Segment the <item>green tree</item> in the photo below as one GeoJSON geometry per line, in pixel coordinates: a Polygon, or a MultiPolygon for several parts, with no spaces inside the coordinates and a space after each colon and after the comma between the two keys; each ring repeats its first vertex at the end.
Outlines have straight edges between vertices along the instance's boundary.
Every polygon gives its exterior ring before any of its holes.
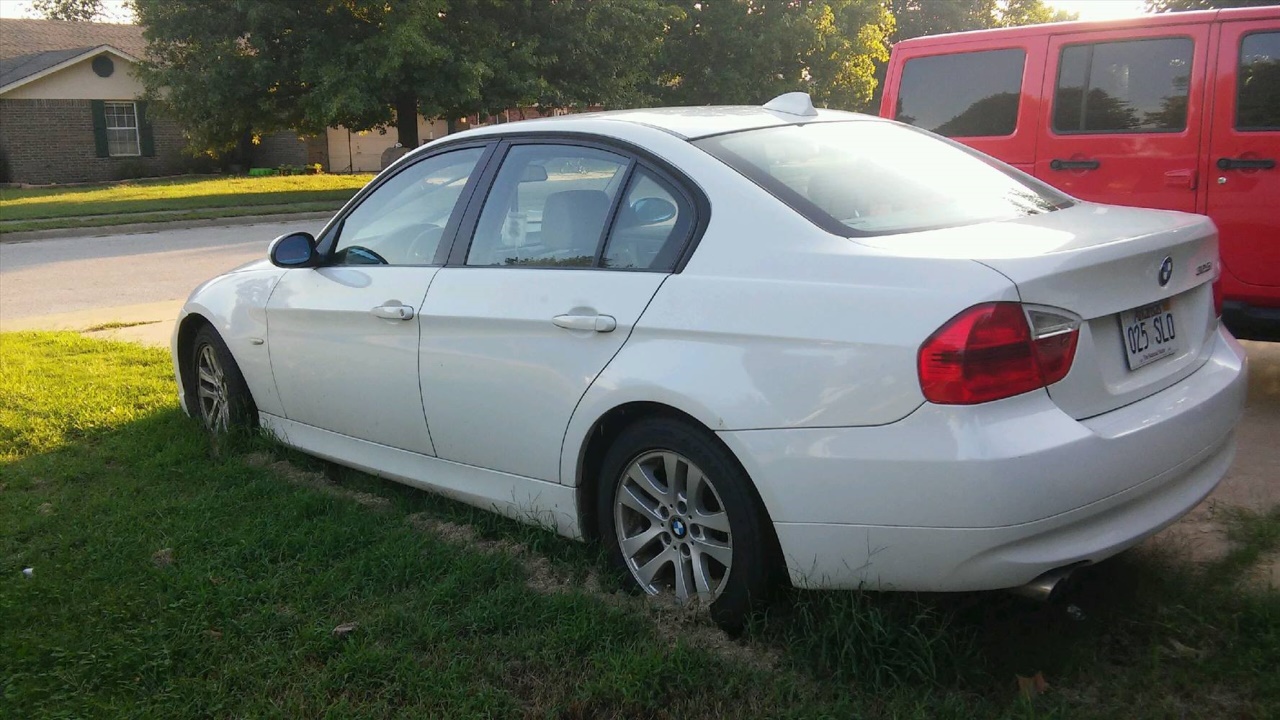
{"type": "Polygon", "coordinates": [[[1041,0],[888,0],[888,7],[896,22],[895,41],[922,36],[1000,27],[1008,27],[1076,19],[1077,15],[1052,8],[1041,0]]]}
{"type": "Polygon", "coordinates": [[[566,105],[622,102],[630,98],[662,31],[666,10],[655,0],[309,0],[136,0],[135,9],[147,37],[150,59],[142,74],[149,92],[188,130],[196,147],[226,149],[258,132],[289,129],[317,132],[335,124],[361,130],[393,124],[403,146],[418,145],[416,114],[453,120],[468,114],[539,101],[566,105]]]}
{"type": "Polygon", "coordinates": [[[877,0],[704,0],[689,4],[671,20],[662,42],[656,95],[663,103],[679,105],[724,104],[758,104],[787,91],[807,90],[818,104],[849,108],[864,106],[874,89],[874,62],[887,59],[887,40],[893,21],[877,0]]]}
{"type": "Polygon", "coordinates": [[[32,0],[31,9],[48,19],[67,21],[92,21],[98,18],[103,12],[103,0],[32,0]]]}
{"type": "Polygon", "coordinates": [[[1175,12],[1246,7],[1256,7],[1272,5],[1276,4],[1277,0],[1146,0],[1145,4],[1148,11],[1153,12],[1175,12]]]}

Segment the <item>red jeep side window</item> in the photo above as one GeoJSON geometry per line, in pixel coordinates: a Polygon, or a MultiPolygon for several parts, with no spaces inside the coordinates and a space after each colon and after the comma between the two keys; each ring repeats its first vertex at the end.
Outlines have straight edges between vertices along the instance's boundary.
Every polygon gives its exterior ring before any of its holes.
{"type": "Polygon", "coordinates": [[[1240,61],[1238,73],[1236,129],[1244,131],[1271,131],[1280,130],[1280,32],[1248,34],[1241,42],[1240,61]]]}
{"type": "Polygon", "coordinates": [[[1145,40],[1111,42],[1069,46],[1062,49],[1054,101],[1053,128],[1058,133],[1106,133],[1175,132],[1185,129],[1189,86],[1194,44],[1190,38],[1160,38],[1145,40]]]}

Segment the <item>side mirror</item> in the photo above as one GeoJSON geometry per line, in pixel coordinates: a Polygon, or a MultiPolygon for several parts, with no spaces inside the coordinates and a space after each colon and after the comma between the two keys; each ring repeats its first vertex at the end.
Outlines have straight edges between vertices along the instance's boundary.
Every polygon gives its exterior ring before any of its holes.
{"type": "Polygon", "coordinates": [[[670,201],[656,197],[650,197],[638,200],[631,205],[632,212],[639,222],[643,225],[653,224],[669,220],[677,214],[677,207],[670,201]]]}
{"type": "Polygon", "coordinates": [[[313,266],[319,259],[316,253],[316,240],[310,233],[302,232],[295,232],[280,236],[273,240],[268,250],[269,259],[275,266],[283,268],[303,268],[313,266]]]}

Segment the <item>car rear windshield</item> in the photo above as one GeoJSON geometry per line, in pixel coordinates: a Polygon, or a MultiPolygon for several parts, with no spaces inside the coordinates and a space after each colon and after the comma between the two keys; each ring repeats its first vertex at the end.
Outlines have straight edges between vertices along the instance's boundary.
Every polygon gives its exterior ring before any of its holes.
{"type": "Polygon", "coordinates": [[[737,170],[825,230],[849,236],[878,235],[948,227],[1034,215],[1070,206],[1073,201],[1046,185],[956,143],[899,125],[875,121],[851,121],[782,126],[720,135],[697,140],[695,144],[737,170]]]}

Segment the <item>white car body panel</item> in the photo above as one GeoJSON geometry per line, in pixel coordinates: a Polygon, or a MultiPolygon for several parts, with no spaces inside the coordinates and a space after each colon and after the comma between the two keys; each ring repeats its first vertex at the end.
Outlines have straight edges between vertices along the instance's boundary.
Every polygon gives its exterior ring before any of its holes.
{"type": "Polygon", "coordinates": [[[268,344],[284,415],[288,419],[357,438],[427,455],[435,454],[420,395],[418,379],[419,320],[416,316],[438,267],[340,266],[285,271],[266,308],[271,332],[268,344]],[[374,307],[407,305],[414,313],[407,321],[373,316],[374,307]]]}
{"type": "MultiPolygon", "coordinates": [[[[466,139],[544,132],[590,134],[632,145],[673,165],[710,199],[710,219],[688,263],[673,274],[570,269],[349,267],[314,270],[245,269],[210,282],[194,293],[182,313],[204,316],[225,338],[258,404],[263,425],[299,449],[577,536],[595,531],[581,525],[584,452],[599,419],[628,403],[658,403],[684,412],[715,432],[746,469],[778,534],[793,583],[806,587],[871,587],[911,590],[966,590],[1018,586],[1053,568],[1105,558],[1172,522],[1212,490],[1230,463],[1245,387],[1244,353],[1210,313],[1209,277],[1194,272],[1217,257],[1212,224],[1193,216],[1085,204],[1021,220],[854,240],[827,233],[724,163],[689,144],[687,137],[798,122],[885,122],[828,110],[811,119],[753,108],[697,108],[584,115],[482,128],[463,134],[466,139]],[[995,301],[1042,304],[1077,314],[1085,321],[1072,371],[1056,385],[973,407],[925,403],[914,364],[922,341],[965,307],[995,301]],[[1115,313],[1167,297],[1198,339],[1181,355],[1127,371],[1115,313]],[[611,315],[618,325],[612,332],[564,330],[550,318],[576,311],[611,315]],[[1126,277],[1154,278],[1153,258],[1174,255],[1178,270],[1165,290],[1124,285],[1126,277]],[[418,309],[411,323],[351,317],[389,299],[418,309]],[[376,280],[374,273],[403,272],[389,285],[376,280]]],[[[396,167],[459,137],[451,136],[406,155],[396,167]]]]}
{"type": "Polygon", "coordinates": [[[586,390],[623,345],[635,323],[666,276],[658,273],[622,273],[524,268],[457,267],[440,270],[422,310],[421,390],[439,457],[453,461],[559,483],[561,445],[571,414],[586,390]],[[608,332],[565,329],[552,323],[560,315],[608,316],[616,326],[608,332]]]}
{"type": "Polygon", "coordinates": [[[264,342],[267,335],[266,305],[279,278],[285,272],[263,261],[249,264],[202,284],[193,291],[181,311],[171,341],[171,351],[178,383],[180,403],[187,413],[186,396],[179,366],[179,333],[185,318],[193,314],[204,318],[216,329],[231,351],[260,410],[264,412],[283,413],[273,375],[268,349],[264,342]]]}
{"type": "Polygon", "coordinates": [[[560,485],[456,463],[358,439],[295,422],[262,412],[260,419],[262,426],[286,444],[305,452],[399,482],[439,493],[448,497],[525,522],[542,526],[572,539],[581,537],[573,490],[560,485]]]}
{"type": "Polygon", "coordinates": [[[1133,544],[1184,514],[1213,489],[1229,464],[1235,446],[1230,431],[1241,416],[1246,389],[1244,350],[1224,331],[1217,332],[1210,358],[1191,378],[1119,410],[1083,422],[1070,418],[1041,391],[971,407],[926,405],[904,421],[883,427],[779,430],[719,434],[752,475],[780,480],[757,485],[777,529],[793,582],[805,587],[878,587],[924,591],[1007,587],[1026,583],[1044,571],[1083,560],[1097,561],[1133,544]],[[1066,544],[1049,542],[1040,536],[1083,523],[1092,527],[1066,544]],[[1105,515],[1131,503],[1136,514],[1105,515]],[[908,556],[929,569],[903,565],[908,556]],[[1024,559],[1010,565],[1002,560],[1013,555],[1024,559]]]}

